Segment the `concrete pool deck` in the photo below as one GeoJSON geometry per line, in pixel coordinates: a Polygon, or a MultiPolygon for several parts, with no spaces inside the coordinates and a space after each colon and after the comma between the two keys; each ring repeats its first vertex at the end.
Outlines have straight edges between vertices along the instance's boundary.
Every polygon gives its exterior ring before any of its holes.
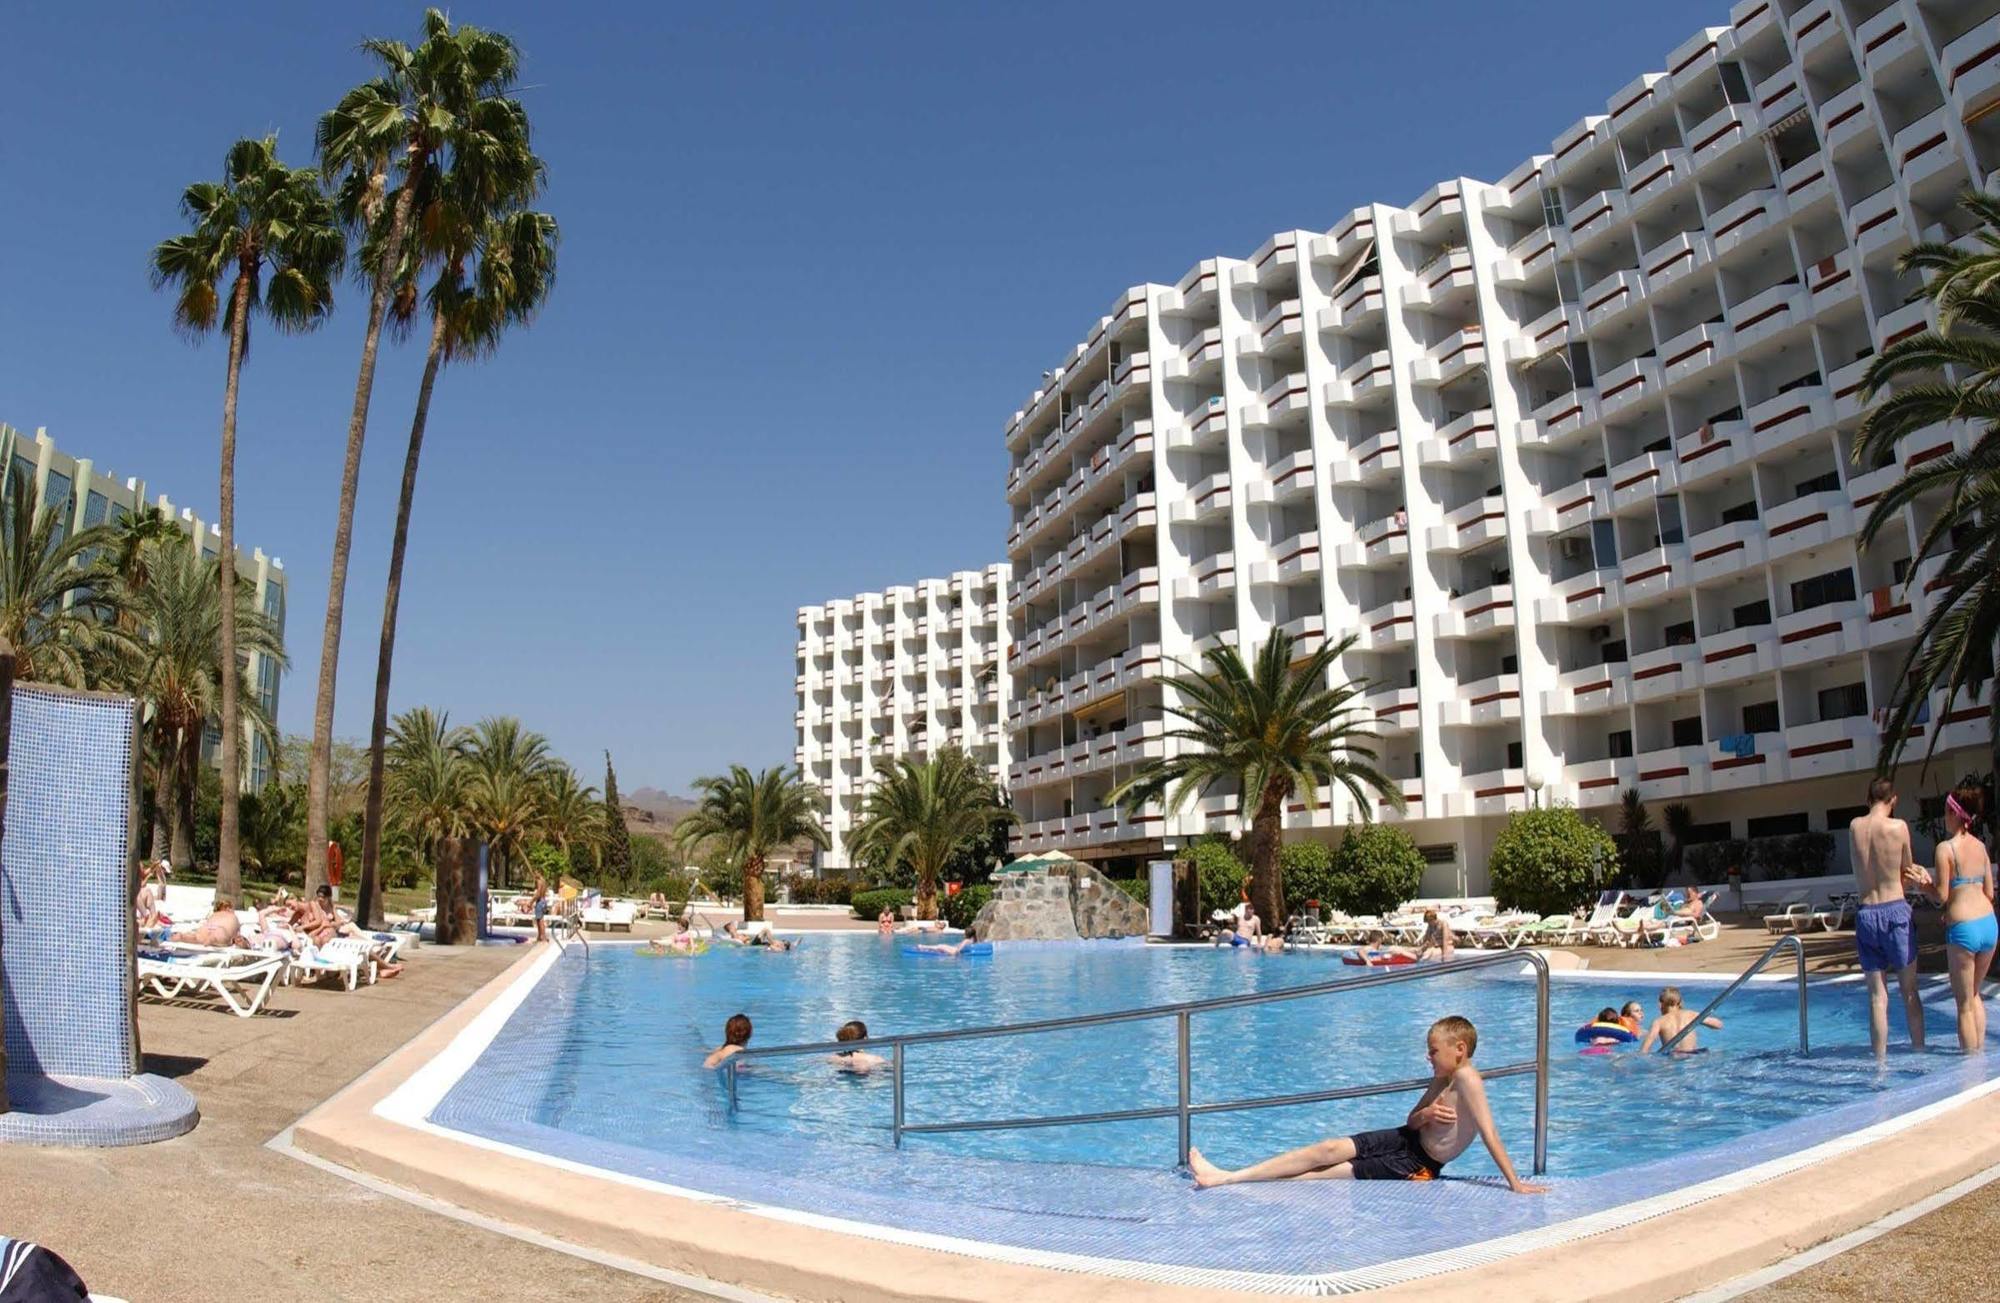
{"type": "MultiPolygon", "coordinates": [[[[376,1115],[375,1106],[437,1054],[517,977],[532,955],[297,1125],[293,1141],[309,1153],[501,1221],[535,1226],[578,1245],[774,1294],[848,1299],[982,1299],[1003,1297],[1157,1299],[1218,1296],[1218,1291],[973,1258],[943,1249],[871,1239],[754,1211],[732,1201],[684,1197],[643,1183],[571,1165],[556,1166],[452,1133],[403,1126],[376,1115]]],[[[1626,1228],[1399,1285],[1383,1292],[1486,1299],[1498,1285],[1506,1297],[1666,1299],[1708,1286],[1774,1262],[1920,1200],[2000,1160],[2000,1103],[1991,1095],[1943,1108],[1889,1139],[1814,1163],[1810,1179],[1788,1178],[1740,1188],[1626,1228]]],[[[1653,969],[1735,971],[1768,943],[1745,931],[1717,943],[1668,951],[1653,969]]],[[[1836,933],[1815,947],[1831,970],[1852,941],[1836,933]]],[[[1594,971],[1650,953],[1586,950],[1594,971]]]]}

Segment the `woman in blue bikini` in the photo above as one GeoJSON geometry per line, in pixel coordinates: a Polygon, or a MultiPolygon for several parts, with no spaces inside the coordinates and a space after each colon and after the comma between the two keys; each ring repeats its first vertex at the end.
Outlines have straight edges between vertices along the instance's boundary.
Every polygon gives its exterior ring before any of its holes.
{"type": "Polygon", "coordinates": [[[1968,783],[1946,796],[1945,820],[1949,838],[1936,847],[1936,867],[1930,890],[1945,911],[1947,952],[1950,979],[1957,1006],[1957,1022],[1961,1047],[1969,1053],[1983,1047],[1986,1035],[1986,1010],[1980,993],[2000,942],[2000,924],[1995,918],[1993,865],[1976,831],[1985,813],[1983,790],[1968,783]]]}

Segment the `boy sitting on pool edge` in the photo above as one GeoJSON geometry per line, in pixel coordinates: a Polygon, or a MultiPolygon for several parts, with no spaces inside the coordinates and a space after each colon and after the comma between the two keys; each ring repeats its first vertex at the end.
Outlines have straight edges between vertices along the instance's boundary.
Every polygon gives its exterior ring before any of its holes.
{"type": "Polygon", "coordinates": [[[1427,1034],[1427,1052],[1434,1076],[1403,1126],[1322,1141],[1234,1171],[1223,1170],[1190,1149],[1190,1165],[1197,1187],[1287,1179],[1431,1180],[1469,1147],[1475,1135],[1482,1141],[1513,1192],[1525,1194],[1543,1193],[1548,1187],[1520,1180],[1496,1129],[1482,1078],[1470,1061],[1477,1045],[1476,1027],[1464,1017],[1448,1016],[1434,1023],[1427,1034]]]}

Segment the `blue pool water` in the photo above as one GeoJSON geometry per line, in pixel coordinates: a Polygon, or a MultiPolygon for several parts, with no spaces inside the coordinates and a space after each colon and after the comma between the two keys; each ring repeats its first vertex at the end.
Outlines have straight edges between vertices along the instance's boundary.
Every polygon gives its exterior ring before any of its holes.
{"type": "MultiPolygon", "coordinates": [[[[848,1147],[888,1147],[891,1093],[887,1072],[857,1079],[814,1057],[754,1063],[741,1074],[739,1115],[727,1118],[717,1075],[698,1067],[730,1013],[750,1014],[757,1046],[827,1040],[845,1019],[863,1018],[875,1034],[1007,1023],[1301,985],[1359,974],[1330,957],[1138,946],[1029,950],[974,962],[910,956],[886,938],[852,934],[811,937],[797,953],[718,949],[696,959],[652,957],[630,947],[596,946],[581,965],[564,964],[536,996],[562,1002],[552,1061],[530,1066],[528,1119],[541,1126],[661,1152],[725,1151],[759,1135],[848,1147]]],[[[1652,1012],[1660,982],[1615,984],[1557,979],[1552,990],[1550,1173],[1579,1177],[1684,1154],[1961,1068],[1957,1053],[1897,1054],[1881,1069],[1867,1053],[1863,1001],[1854,986],[1820,987],[1812,1004],[1813,1055],[1798,1056],[1795,988],[1753,983],[1724,1006],[1725,1029],[1700,1033],[1705,1053],[1692,1057],[1578,1054],[1571,1032],[1602,1007],[1637,998],[1652,1012]]],[[[1481,1029],[1476,1062],[1495,1066],[1533,1058],[1533,984],[1525,965],[1208,1014],[1193,1019],[1193,1092],[1196,1102],[1315,1090],[1425,1075],[1424,1033],[1435,1017],[1458,1012],[1481,1029]]],[[[1069,1113],[1171,1104],[1176,1093],[1173,1023],[1164,1021],[910,1048],[906,1072],[908,1122],[1069,1113]]],[[[912,1149],[1004,1159],[1165,1169],[1175,1158],[1172,1120],[911,1138],[912,1149]]],[[[1400,1123],[1413,1099],[1398,1096],[1196,1118],[1194,1143],[1225,1166],[1328,1135],[1400,1123]]],[[[1492,1092],[1504,1137],[1524,1173],[1531,1157],[1532,1078],[1495,1082],[1492,1092]]],[[[1930,1033],[1938,1045],[1956,1044],[1947,1009],[1933,1008],[1930,1033]]],[[[1451,1170],[1472,1175],[1495,1170],[1478,1145],[1451,1170]]],[[[1715,985],[1686,985],[1691,1006],[1712,995],[1715,985]]]]}

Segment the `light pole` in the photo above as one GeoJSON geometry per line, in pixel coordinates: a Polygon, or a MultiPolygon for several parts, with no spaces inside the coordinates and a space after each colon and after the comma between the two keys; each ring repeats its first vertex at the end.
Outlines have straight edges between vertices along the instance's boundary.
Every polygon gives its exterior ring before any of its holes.
{"type": "Polygon", "coordinates": [[[1544,786],[1545,779],[1538,770],[1530,770],[1525,776],[1525,784],[1528,790],[1531,809],[1540,808],[1539,801],[1539,795],[1544,786]]]}

